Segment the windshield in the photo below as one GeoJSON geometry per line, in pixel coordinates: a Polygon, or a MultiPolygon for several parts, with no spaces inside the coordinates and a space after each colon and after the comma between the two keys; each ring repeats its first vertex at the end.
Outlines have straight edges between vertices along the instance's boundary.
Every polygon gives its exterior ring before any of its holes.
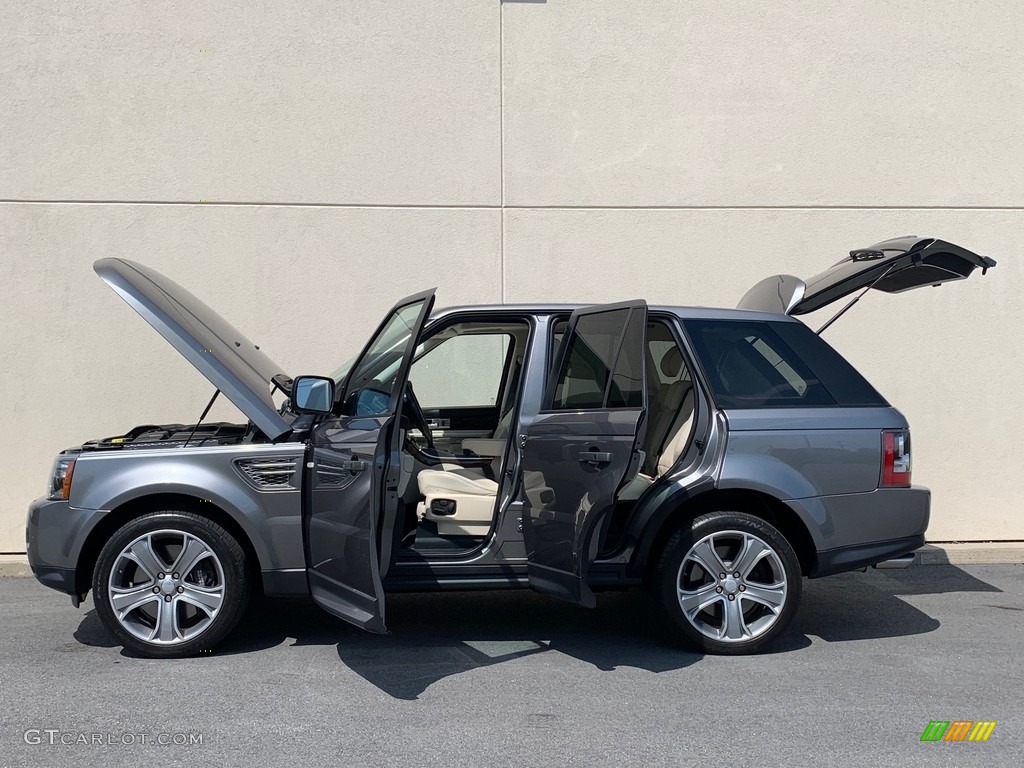
{"type": "MultiPolygon", "coordinates": [[[[349,359],[334,371],[331,376],[335,381],[339,387],[344,381],[352,367],[359,358],[356,356],[349,359]]],[[[444,339],[432,339],[417,345],[413,359],[415,361],[439,344],[444,339]]],[[[391,379],[397,371],[400,359],[395,359],[374,377],[383,380],[391,379]]],[[[377,362],[384,362],[384,359],[377,362]]]]}
{"type": "Polygon", "coordinates": [[[349,372],[354,364],[358,359],[358,355],[350,358],[337,368],[334,372],[330,374],[331,378],[335,380],[336,386],[340,387],[348,375],[349,372]]]}

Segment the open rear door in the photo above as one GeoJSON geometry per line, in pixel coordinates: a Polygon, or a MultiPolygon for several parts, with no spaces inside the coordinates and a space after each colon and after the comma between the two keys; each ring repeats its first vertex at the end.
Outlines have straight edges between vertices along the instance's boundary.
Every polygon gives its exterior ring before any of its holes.
{"type": "Polygon", "coordinates": [[[521,436],[524,504],[523,529],[528,558],[529,582],[534,589],[592,608],[597,602],[586,582],[587,571],[597,552],[600,526],[614,507],[616,492],[637,473],[642,458],[639,448],[647,405],[644,357],[648,308],[643,300],[618,304],[587,307],[572,314],[551,374],[542,411],[521,436]]]}
{"type": "Polygon", "coordinates": [[[303,485],[303,530],[309,586],[314,601],[328,612],[368,631],[385,633],[382,578],[390,563],[395,522],[399,510],[398,481],[401,436],[397,417],[414,349],[435,297],[432,290],[403,299],[389,313],[352,367],[341,387],[337,413],[325,419],[314,430],[308,447],[303,485]]]}
{"type": "Polygon", "coordinates": [[[890,293],[898,293],[924,286],[936,286],[947,282],[968,278],[978,267],[984,273],[997,263],[991,258],[980,256],[957,245],[939,239],[908,236],[885,241],[853,252],[827,270],[805,281],[791,275],[778,275],[764,279],[752,287],[739,302],[738,308],[797,315],[813,312],[862,288],[871,288],[890,293]]]}

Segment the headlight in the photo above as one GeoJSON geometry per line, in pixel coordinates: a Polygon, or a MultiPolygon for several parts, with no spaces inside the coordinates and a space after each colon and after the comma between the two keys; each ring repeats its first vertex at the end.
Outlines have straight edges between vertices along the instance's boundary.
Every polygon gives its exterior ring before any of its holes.
{"type": "Polygon", "coordinates": [[[52,500],[65,500],[69,498],[75,463],[75,458],[65,457],[58,457],[54,464],[49,491],[48,498],[52,500]]]}

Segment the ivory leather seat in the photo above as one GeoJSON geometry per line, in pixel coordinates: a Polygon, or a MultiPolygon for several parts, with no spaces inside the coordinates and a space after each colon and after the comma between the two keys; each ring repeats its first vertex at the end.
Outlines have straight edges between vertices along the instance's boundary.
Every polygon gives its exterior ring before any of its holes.
{"type": "Polygon", "coordinates": [[[419,506],[419,515],[421,519],[429,520],[435,523],[439,534],[448,535],[485,536],[491,527],[498,488],[498,482],[486,477],[483,470],[463,468],[452,465],[442,465],[450,468],[438,470],[422,470],[418,476],[418,486],[425,499],[419,506]],[[438,514],[431,510],[434,501],[453,501],[455,506],[453,514],[438,514]]]}
{"type": "MultiPolygon", "coordinates": [[[[490,531],[499,483],[489,478],[483,469],[469,468],[442,464],[441,469],[423,469],[417,476],[418,487],[425,500],[418,505],[418,518],[434,522],[440,535],[484,536],[490,531]],[[435,500],[455,502],[454,514],[436,514],[431,507],[435,500]]],[[[500,470],[501,458],[504,453],[513,412],[510,408],[499,422],[492,438],[472,438],[463,441],[462,447],[479,455],[496,457],[492,466],[494,477],[500,470]]]]}
{"type": "Polygon", "coordinates": [[[621,490],[617,497],[618,501],[635,501],[655,480],[670,471],[685,449],[688,444],[693,421],[694,409],[693,389],[689,387],[677,412],[666,443],[657,459],[656,475],[651,475],[640,472],[621,490]]]}

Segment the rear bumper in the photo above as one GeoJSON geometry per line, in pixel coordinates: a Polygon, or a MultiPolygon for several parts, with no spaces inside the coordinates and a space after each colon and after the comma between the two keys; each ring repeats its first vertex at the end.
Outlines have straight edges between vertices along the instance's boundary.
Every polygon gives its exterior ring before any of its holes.
{"type": "Polygon", "coordinates": [[[924,533],[899,539],[837,548],[818,552],[816,565],[808,575],[812,579],[847,571],[855,570],[889,561],[911,553],[923,546],[925,542],[924,533]]]}
{"type": "Polygon", "coordinates": [[[818,498],[831,536],[826,537],[826,546],[818,550],[816,564],[808,576],[815,578],[881,564],[887,568],[908,567],[914,558],[903,558],[924,545],[926,531],[930,516],[930,492],[926,487],[879,489],[870,493],[818,498]]]}
{"type": "Polygon", "coordinates": [[[909,553],[922,546],[930,517],[930,492],[927,488],[915,486],[904,488],[881,488],[872,492],[815,497],[787,502],[801,518],[811,533],[816,549],[816,563],[808,575],[816,577],[877,564],[909,553]]]}
{"type": "Polygon", "coordinates": [[[88,510],[71,507],[67,501],[55,501],[40,497],[29,506],[26,527],[26,544],[27,558],[34,575],[41,583],[58,591],[73,595],[80,594],[88,590],[89,584],[78,584],[77,573],[78,562],[85,539],[96,523],[107,512],[100,510],[88,510]]]}

